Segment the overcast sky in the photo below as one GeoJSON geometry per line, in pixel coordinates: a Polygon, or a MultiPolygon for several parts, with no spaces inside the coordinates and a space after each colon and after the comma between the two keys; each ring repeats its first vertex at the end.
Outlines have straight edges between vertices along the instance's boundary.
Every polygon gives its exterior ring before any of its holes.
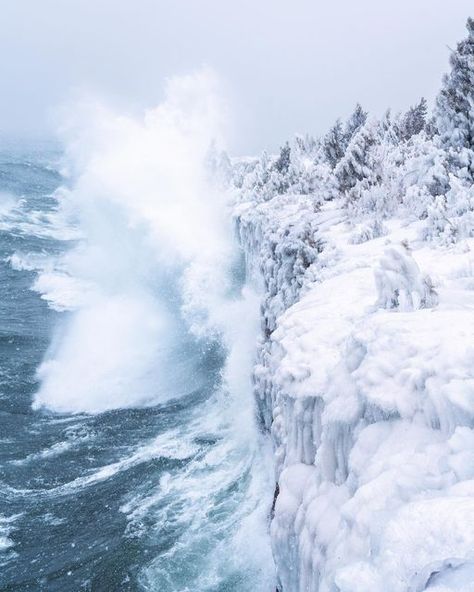
{"type": "Polygon", "coordinates": [[[205,64],[214,68],[222,79],[234,120],[231,148],[238,153],[254,153],[265,148],[273,149],[295,132],[323,133],[338,116],[346,117],[358,100],[374,114],[381,114],[389,105],[395,110],[405,109],[423,95],[432,100],[437,91],[442,74],[448,68],[449,48],[465,35],[465,21],[469,15],[474,16],[473,0],[59,0],[0,0],[0,131],[8,133],[50,133],[54,126],[54,110],[76,92],[91,92],[124,109],[137,109],[154,106],[162,96],[164,79],[174,74],[188,73],[205,64]]]}

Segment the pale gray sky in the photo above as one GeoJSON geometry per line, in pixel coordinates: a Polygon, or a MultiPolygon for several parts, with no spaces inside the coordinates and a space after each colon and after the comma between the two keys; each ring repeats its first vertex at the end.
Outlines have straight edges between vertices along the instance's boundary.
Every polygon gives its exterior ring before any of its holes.
{"type": "Polygon", "coordinates": [[[11,133],[47,133],[52,131],[55,108],[77,91],[94,92],[122,108],[131,109],[154,106],[161,99],[164,78],[176,74],[188,73],[205,64],[214,68],[223,80],[234,118],[234,133],[230,143],[235,153],[254,153],[266,147],[273,149],[295,132],[323,133],[338,116],[346,117],[358,100],[373,113],[380,114],[390,105],[395,111],[405,109],[424,95],[430,100],[435,96],[442,74],[448,67],[449,47],[465,35],[465,20],[474,14],[473,0],[263,0],[6,0],[0,0],[0,131],[11,133]]]}

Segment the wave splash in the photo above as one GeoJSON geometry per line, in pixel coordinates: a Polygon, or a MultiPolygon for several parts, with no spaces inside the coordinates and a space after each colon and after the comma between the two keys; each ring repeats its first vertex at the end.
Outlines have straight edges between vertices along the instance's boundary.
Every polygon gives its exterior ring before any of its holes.
{"type": "Polygon", "coordinates": [[[241,340],[228,317],[237,315],[239,306],[248,306],[248,299],[231,296],[233,281],[231,269],[237,253],[225,196],[213,186],[206,172],[205,159],[211,142],[220,139],[224,117],[215,76],[207,69],[196,74],[169,81],[164,102],[140,119],[115,113],[102,105],[89,101],[76,108],[63,130],[68,148],[65,161],[71,187],[59,190],[60,207],[67,218],[77,225],[82,238],[74,249],[64,255],[54,271],[49,270],[40,275],[35,286],[56,309],[72,306],[73,310],[60,328],[38,373],[41,385],[34,402],[34,408],[45,407],[58,412],[101,412],[112,409],[156,404],[185,393],[199,385],[198,361],[192,355],[192,340],[219,335],[228,349],[241,340]],[[192,376],[191,385],[180,377],[192,376]],[[71,288],[79,294],[71,298],[71,288]]]}

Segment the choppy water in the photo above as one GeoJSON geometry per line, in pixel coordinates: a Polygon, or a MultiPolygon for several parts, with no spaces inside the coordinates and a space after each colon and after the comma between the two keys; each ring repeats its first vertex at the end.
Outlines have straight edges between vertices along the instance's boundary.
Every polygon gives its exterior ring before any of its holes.
{"type": "MultiPolygon", "coordinates": [[[[68,406],[70,391],[75,391],[72,413],[46,405],[33,405],[43,384],[36,372],[56,339],[55,351],[64,347],[61,334],[75,318],[66,303],[81,296],[83,289],[61,266],[62,257],[77,246],[77,229],[62,215],[54,192],[63,181],[56,166],[58,153],[43,147],[39,149],[2,149],[0,156],[0,591],[128,591],[132,590],[234,592],[271,590],[273,575],[264,524],[271,490],[262,463],[265,453],[257,439],[239,438],[232,423],[236,403],[221,382],[227,354],[217,341],[198,340],[187,334],[181,322],[160,364],[168,379],[158,389],[167,389],[166,396],[153,397],[154,374],[149,368],[144,399],[141,373],[120,380],[125,405],[106,404],[92,413],[81,412],[77,398],[88,392],[89,372],[102,363],[102,349],[93,350],[94,358],[74,371],[82,386],[78,392],[67,380],[50,383],[47,396],[68,406]],[[58,307],[58,289],[66,305],[58,307]]],[[[252,405],[250,396],[241,405],[252,405]]],[[[82,354],[78,348],[72,359],[82,354]]]]}

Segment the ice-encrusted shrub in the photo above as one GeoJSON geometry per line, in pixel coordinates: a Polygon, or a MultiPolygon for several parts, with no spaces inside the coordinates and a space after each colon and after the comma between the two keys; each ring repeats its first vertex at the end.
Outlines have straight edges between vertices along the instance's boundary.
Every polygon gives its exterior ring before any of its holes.
{"type": "Polygon", "coordinates": [[[377,306],[383,308],[404,311],[411,311],[436,306],[438,299],[430,278],[422,275],[419,267],[407,246],[403,244],[388,247],[374,272],[378,295],[377,306]]]}
{"type": "Polygon", "coordinates": [[[400,171],[402,187],[402,191],[406,194],[408,194],[408,198],[404,200],[407,207],[418,205],[409,200],[409,189],[415,187],[426,190],[427,194],[434,196],[445,194],[449,189],[448,157],[444,149],[439,146],[434,142],[424,133],[411,139],[402,149],[404,153],[400,171]]]}
{"type": "Polygon", "coordinates": [[[386,185],[371,185],[368,180],[364,180],[357,183],[355,187],[350,190],[349,199],[346,205],[349,220],[363,220],[368,218],[372,219],[376,218],[380,219],[389,217],[396,209],[398,205],[397,196],[386,185]]]}
{"type": "Polygon", "coordinates": [[[402,205],[404,213],[422,219],[426,218],[429,205],[433,203],[435,197],[446,193],[450,187],[447,157],[445,151],[434,144],[424,131],[412,137],[407,141],[399,143],[394,142],[390,121],[388,119],[383,138],[372,147],[371,156],[373,170],[378,171],[376,177],[358,182],[349,192],[347,206],[350,218],[378,217],[387,218],[396,213],[402,205]]]}
{"type": "Polygon", "coordinates": [[[421,232],[421,238],[424,240],[436,241],[446,245],[452,244],[456,242],[459,234],[459,230],[456,224],[449,216],[446,196],[442,195],[437,197],[427,205],[426,218],[426,222],[421,232]]]}
{"type": "MultiPolygon", "coordinates": [[[[260,202],[270,200],[277,192],[277,190],[273,173],[273,159],[264,151],[262,155],[252,167],[249,167],[241,182],[240,194],[242,199],[260,202]]],[[[234,185],[238,187],[237,180],[234,175],[234,185]]]]}
{"type": "Polygon", "coordinates": [[[387,234],[387,230],[385,226],[382,221],[377,218],[374,219],[367,222],[364,222],[356,225],[355,229],[351,236],[350,242],[353,244],[360,244],[385,235],[387,234]]]}
{"type": "Polygon", "coordinates": [[[319,201],[323,201],[332,199],[337,194],[336,183],[331,170],[328,164],[320,160],[319,157],[311,158],[303,156],[299,158],[295,158],[292,162],[290,170],[291,178],[291,184],[289,192],[295,194],[308,195],[312,195],[319,201]]]}
{"type": "Polygon", "coordinates": [[[424,240],[435,241],[445,245],[452,244],[462,239],[474,236],[474,186],[450,174],[450,188],[448,192],[435,198],[426,204],[426,222],[423,229],[421,238],[424,240]]]}
{"type": "Polygon", "coordinates": [[[449,214],[456,222],[459,232],[460,237],[470,237],[474,235],[474,185],[451,175],[450,178],[450,189],[446,196],[446,203],[449,214]]]}

